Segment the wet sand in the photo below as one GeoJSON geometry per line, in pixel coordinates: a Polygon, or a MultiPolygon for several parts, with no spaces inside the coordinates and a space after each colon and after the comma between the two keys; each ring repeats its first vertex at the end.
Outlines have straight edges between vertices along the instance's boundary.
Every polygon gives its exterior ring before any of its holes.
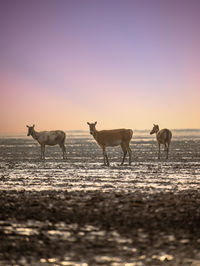
{"type": "Polygon", "coordinates": [[[120,166],[122,155],[120,148],[108,148],[111,167],[102,166],[102,152],[90,136],[67,136],[67,148],[68,160],[62,161],[60,147],[46,147],[46,162],[39,159],[40,149],[36,142],[30,138],[0,138],[0,265],[126,265],[190,265],[200,265],[200,197],[199,193],[200,177],[200,132],[182,132],[174,135],[168,162],[162,149],[161,161],[157,161],[157,146],[154,138],[146,134],[134,136],[131,145],[133,156],[133,162],[131,166],[127,164],[120,166]]]}

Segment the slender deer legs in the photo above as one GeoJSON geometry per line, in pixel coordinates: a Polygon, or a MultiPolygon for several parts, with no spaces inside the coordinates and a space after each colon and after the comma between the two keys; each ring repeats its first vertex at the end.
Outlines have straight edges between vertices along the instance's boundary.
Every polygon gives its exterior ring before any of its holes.
{"type": "Polygon", "coordinates": [[[128,147],[129,159],[129,165],[131,165],[132,153],[131,149],[129,148],[131,147],[128,147]]]}
{"type": "Polygon", "coordinates": [[[158,159],[160,159],[160,145],[162,144],[158,143],[158,159]]]}
{"type": "Polygon", "coordinates": [[[109,166],[109,162],[108,158],[105,147],[101,148],[103,149],[103,152],[104,164],[105,165],[109,166]]]}
{"type": "Polygon", "coordinates": [[[45,160],[45,145],[41,145],[41,160],[45,160]]]}
{"type": "Polygon", "coordinates": [[[127,154],[127,149],[125,145],[123,144],[121,144],[121,147],[124,154],[123,153],[123,157],[121,165],[123,165],[125,158],[127,154]]]}
{"type": "Polygon", "coordinates": [[[166,144],[166,159],[168,159],[169,149],[169,144],[170,143],[166,144]]]}
{"type": "Polygon", "coordinates": [[[60,147],[63,153],[63,159],[67,159],[66,153],[66,149],[64,143],[63,143],[59,145],[61,146],[60,147]]]}

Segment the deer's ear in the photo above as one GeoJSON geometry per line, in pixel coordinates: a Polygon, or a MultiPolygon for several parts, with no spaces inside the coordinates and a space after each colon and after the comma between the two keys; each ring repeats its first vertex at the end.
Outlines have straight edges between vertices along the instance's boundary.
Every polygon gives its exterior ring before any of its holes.
{"type": "Polygon", "coordinates": [[[95,123],[96,126],[97,122],[97,120],[95,123]]]}
{"type": "Polygon", "coordinates": [[[30,126],[26,125],[27,128],[30,128],[28,127],[30,126]]]}
{"type": "Polygon", "coordinates": [[[33,129],[35,126],[35,124],[33,124],[33,129]]]}
{"type": "Polygon", "coordinates": [[[89,124],[91,123],[87,122],[88,125],[91,125],[89,124]]]}

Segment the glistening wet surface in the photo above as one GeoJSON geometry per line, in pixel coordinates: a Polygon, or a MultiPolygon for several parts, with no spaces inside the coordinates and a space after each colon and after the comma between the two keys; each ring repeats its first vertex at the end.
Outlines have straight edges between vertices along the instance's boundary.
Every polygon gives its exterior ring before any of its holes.
{"type": "Polygon", "coordinates": [[[200,176],[200,134],[198,130],[194,132],[179,132],[174,134],[169,157],[166,162],[163,149],[161,159],[157,161],[157,146],[154,138],[144,132],[133,137],[131,144],[133,162],[130,167],[127,163],[121,167],[122,151],[118,148],[107,148],[111,166],[107,167],[103,166],[102,152],[90,136],[67,136],[67,151],[68,159],[63,161],[59,147],[46,147],[46,161],[39,160],[40,149],[36,142],[30,138],[4,137],[0,139],[0,243],[0,264],[5,265],[128,265],[191,265],[200,262],[200,198],[199,194],[200,176]]]}

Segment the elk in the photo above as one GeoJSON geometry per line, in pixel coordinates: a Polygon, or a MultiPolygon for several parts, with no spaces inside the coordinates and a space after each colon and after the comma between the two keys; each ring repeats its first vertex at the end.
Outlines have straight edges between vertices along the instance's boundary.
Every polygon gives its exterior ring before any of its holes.
{"type": "Polygon", "coordinates": [[[172,136],[172,132],[168,129],[163,129],[159,130],[159,126],[154,124],[153,123],[153,128],[150,133],[150,134],[154,134],[154,133],[156,134],[156,138],[158,143],[159,151],[158,155],[158,159],[160,159],[160,146],[161,144],[165,145],[166,155],[166,159],[168,159],[169,147],[171,142],[172,136]]]}
{"type": "Polygon", "coordinates": [[[94,138],[98,144],[102,149],[103,153],[104,165],[105,165],[109,166],[109,162],[108,157],[106,151],[106,147],[111,146],[111,147],[120,145],[122,149],[123,153],[123,157],[121,165],[123,165],[127,153],[128,151],[129,157],[129,165],[131,165],[131,154],[130,143],[133,133],[134,132],[130,129],[122,129],[106,130],[102,130],[100,131],[96,130],[96,126],[97,122],[93,123],[86,122],[89,125],[90,133],[94,138]]]}
{"type": "Polygon", "coordinates": [[[58,144],[62,150],[63,154],[63,159],[66,159],[66,155],[65,140],[66,136],[65,132],[60,130],[48,131],[44,131],[38,132],[34,129],[35,125],[31,126],[28,126],[27,124],[28,131],[27,136],[31,136],[30,135],[40,144],[41,148],[41,159],[45,159],[45,145],[48,145],[53,146],[58,144]]]}

